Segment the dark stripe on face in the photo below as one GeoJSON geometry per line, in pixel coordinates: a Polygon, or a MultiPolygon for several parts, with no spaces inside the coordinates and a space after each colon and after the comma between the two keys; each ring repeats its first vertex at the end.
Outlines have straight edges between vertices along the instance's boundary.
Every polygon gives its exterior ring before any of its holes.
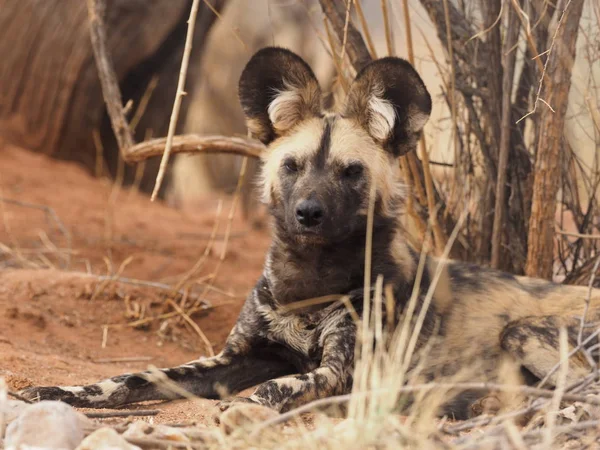
{"type": "Polygon", "coordinates": [[[334,125],[335,116],[325,117],[325,124],[323,132],[317,153],[315,157],[315,166],[321,169],[325,167],[325,163],[328,157],[331,144],[331,132],[334,125]]]}

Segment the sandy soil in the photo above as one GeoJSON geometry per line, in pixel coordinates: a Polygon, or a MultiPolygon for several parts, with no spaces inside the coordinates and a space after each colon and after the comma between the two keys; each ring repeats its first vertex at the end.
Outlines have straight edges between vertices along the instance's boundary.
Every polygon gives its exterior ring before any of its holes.
{"type": "MultiPolygon", "coordinates": [[[[171,298],[188,305],[197,300],[205,300],[211,306],[193,315],[193,319],[208,338],[215,352],[221,348],[247,293],[260,274],[269,237],[266,230],[253,228],[236,214],[226,256],[211,287],[207,287],[207,278],[217,270],[231,202],[225,198],[213,250],[195,276],[196,281],[185,300],[165,289],[104,280],[105,275],[174,285],[202,257],[215,222],[218,199],[211,198],[181,212],[160,203],[151,203],[148,197],[126,190],[116,194],[109,180],[95,179],[77,166],[0,143],[0,298],[0,373],[14,390],[35,384],[81,384],[117,374],[145,369],[149,364],[160,367],[176,365],[210,353],[199,336],[181,317],[152,320],[139,327],[127,326],[134,320],[153,317],[174,311],[166,301],[171,298]],[[144,358],[133,362],[111,361],[118,358],[144,358]]],[[[153,420],[157,422],[189,422],[210,423],[217,410],[211,400],[166,402],[155,406],[162,410],[153,420]]]]}

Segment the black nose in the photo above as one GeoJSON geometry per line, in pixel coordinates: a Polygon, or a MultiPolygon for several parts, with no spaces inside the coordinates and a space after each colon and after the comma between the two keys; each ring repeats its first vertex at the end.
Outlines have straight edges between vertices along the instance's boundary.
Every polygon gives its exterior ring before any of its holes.
{"type": "Polygon", "coordinates": [[[309,200],[304,200],[299,203],[296,208],[296,218],[299,223],[307,227],[315,226],[321,223],[323,216],[323,210],[320,204],[317,200],[311,199],[307,199],[309,200]]]}

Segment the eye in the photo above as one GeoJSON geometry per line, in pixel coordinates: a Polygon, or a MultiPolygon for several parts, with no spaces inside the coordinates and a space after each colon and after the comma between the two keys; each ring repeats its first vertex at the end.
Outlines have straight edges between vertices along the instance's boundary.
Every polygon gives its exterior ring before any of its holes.
{"type": "Polygon", "coordinates": [[[355,163],[351,164],[345,168],[343,173],[344,177],[349,178],[357,178],[361,175],[363,171],[363,167],[362,164],[358,163],[355,163]]]}
{"type": "Polygon", "coordinates": [[[284,169],[290,173],[296,173],[298,170],[298,166],[295,160],[289,158],[284,161],[283,165],[284,169]]]}

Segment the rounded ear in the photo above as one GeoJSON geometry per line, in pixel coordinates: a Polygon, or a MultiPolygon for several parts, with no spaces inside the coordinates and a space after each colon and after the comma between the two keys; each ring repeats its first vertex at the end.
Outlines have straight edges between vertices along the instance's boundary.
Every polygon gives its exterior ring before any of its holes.
{"type": "Polygon", "coordinates": [[[247,126],[252,136],[267,144],[277,137],[284,134],[302,120],[321,115],[321,91],[317,80],[309,65],[300,57],[294,53],[286,49],[275,47],[268,47],[260,50],[249,61],[243,71],[239,83],[239,98],[246,117],[247,126]]]}
{"type": "Polygon", "coordinates": [[[376,141],[395,156],[399,156],[415,149],[422,130],[430,115],[431,109],[431,98],[421,78],[409,62],[403,59],[394,57],[387,57],[372,62],[363,68],[358,74],[351,86],[347,97],[344,112],[345,117],[356,119],[376,141]]]}

